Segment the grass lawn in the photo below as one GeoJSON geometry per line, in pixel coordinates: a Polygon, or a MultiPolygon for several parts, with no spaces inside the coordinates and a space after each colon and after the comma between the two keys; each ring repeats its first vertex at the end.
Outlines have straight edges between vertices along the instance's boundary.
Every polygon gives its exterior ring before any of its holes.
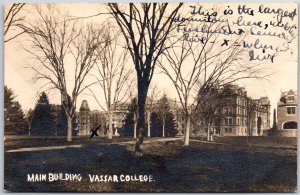
{"type": "Polygon", "coordinates": [[[47,139],[5,140],[5,151],[23,147],[52,146],[82,144],[81,148],[68,148],[56,150],[20,152],[5,152],[4,190],[12,192],[127,192],[292,192],[296,191],[297,181],[297,149],[275,148],[241,147],[234,145],[223,145],[205,144],[198,142],[192,142],[190,147],[183,147],[182,141],[171,141],[163,143],[159,142],[144,144],[143,148],[145,155],[141,157],[135,157],[132,151],[134,146],[129,144],[121,145],[117,142],[133,140],[128,138],[116,138],[114,142],[109,144],[105,138],[91,139],[75,139],[71,144],[59,139],[47,139]],[[68,173],[79,174],[83,177],[81,181],[27,182],[27,175],[33,173],[68,173]],[[88,174],[99,175],[152,175],[155,181],[151,182],[138,182],[134,181],[126,182],[90,182],[88,174]]]}

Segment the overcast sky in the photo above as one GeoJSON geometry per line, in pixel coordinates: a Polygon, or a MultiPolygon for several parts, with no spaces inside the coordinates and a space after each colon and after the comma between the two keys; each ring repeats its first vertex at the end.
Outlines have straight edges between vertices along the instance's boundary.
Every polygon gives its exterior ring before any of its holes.
{"type": "MultiPolygon", "coordinates": [[[[297,47],[298,39],[295,39],[290,46],[291,49],[287,52],[279,54],[275,59],[274,63],[266,62],[264,66],[268,68],[267,72],[274,73],[265,80],[247,80],[237,83],[241,87],[245,87],[249,95],[253,98],[258,98],[264,96],[268,96],[271,102],[272,110],[277,104],[281,91],[287,91],[291,89],[297,90],[297,59],[298,49],[297,47]]],[[[28,47],[25,36],[21,36],[18,38],[5,44],[4,64],[5,72],[4,84],[13,89],[13,90],[17,96],[16,98],[21,104],[23,109],[27,110],[34,107],[38,97],[37,91],[40,87],[40,83],[33,83],[32,80],[33,73],[23,67],[33,62],[31,58],[22,47],[28,47]]],[[[105,7],[99,4],[64,4],[59,6],[64,10],[67,10],[71,16],[87,16],[97,14],[101,9],[101,12],[106,12],[105,7]]],[[[153,84],[158,84],[159,88],[162,92],[165,91],[169,97],[178,98],[174,87],[167,77],[157,72],[156,73],[153,78],[153,84]]],[[[77,111],[79,108],[82,100],[87,99],[91,110],[100,109],[93,97],[83,94],[79,96],[77,104],[77,111]]],[[[54,91],[49,94],[50,103],[56,104],[60,103],[60,98],[58,91],[54,91]]],[[[107,16],[101,15],[88,20],[100,24],[107,16]]],[[[288,5],[272,4],[272,6],[277,8],[282,7],[292,10],[293,7],[298,7],[294,4],[288,5]]],[[[260,19],[261,21],[262,15],[252,16],[251,22],[260,19]]],[[[223,7],[228,5],[226,4],[215,4],[216,7],[223,7]]],[[[25,12],[33,10],[28,4],[25,12]]],[[[251,7],[257,8],[258,5],[248,4],[251,7]]],[[[297,17],[295,17],[293,23],[298,24],[297,17]]],[[[202,4],[208,8],[211,7],[211,4],[202,4]]],[[[30,13],[25,13],[28,18],[32,17],[30,13]]],[[[269,41],[276,41],[276,39],[265,39],[269,41]]],[[[96,91],[101,89],[99,87],[94,88],[96,91]]],[[[232,7],[237,6],[232,4],[228,4],[232,7]]],[[[133,67],[132,63],[128,63],[128,65],[133,67]]],[[[101,96],[99,93],[99,98],[101,102],[101,96]]]]}

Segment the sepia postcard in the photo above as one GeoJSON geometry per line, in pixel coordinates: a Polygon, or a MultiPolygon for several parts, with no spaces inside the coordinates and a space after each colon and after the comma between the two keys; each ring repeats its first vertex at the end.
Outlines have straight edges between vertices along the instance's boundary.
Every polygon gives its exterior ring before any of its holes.
{"type": "Polygon", "coordinates": [[[298,100],[297,96],[298,48],[298,3],[174,3],[26,3],[13,2],[4,4],[3,29],[4,61],[4,192],[176,192],[297,192],[297,136],[298,100]]]}

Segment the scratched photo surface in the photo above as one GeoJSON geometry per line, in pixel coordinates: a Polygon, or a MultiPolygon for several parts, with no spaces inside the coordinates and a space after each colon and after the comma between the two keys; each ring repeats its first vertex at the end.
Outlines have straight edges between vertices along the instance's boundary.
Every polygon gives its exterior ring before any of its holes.
{"type": "Polygon", "coordinates": [[[298,7],[296,3],[98,3],[51,3],[33,4],[16,2],[4,5],[4,140],[4,191],[9,192],[297,192],[297,127],[298,7]]]}

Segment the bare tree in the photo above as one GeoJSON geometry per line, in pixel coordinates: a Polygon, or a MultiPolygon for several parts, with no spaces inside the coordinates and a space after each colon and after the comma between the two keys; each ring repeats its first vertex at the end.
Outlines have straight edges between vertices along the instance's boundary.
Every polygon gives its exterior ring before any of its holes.
{"type": "Polygon", "coordinates": [[[142,154],[141,144],[143,143],[145,123],[145,104],[148,91],[158,58],[166,47],[166,40],[170,33],[175,27],[173,19],[177,14],[182,4],[172,5],[170,7],[168,3],[149,3],[133,4],[133,3],[120,5],[115,3],[109,3],[108,5],[110,13],[112,14],[120,28],[126,41],[127,46],[134,64],[137,76],[138,100],[138,137],[136,141],[135,151],[140,154],[142,154]]]}
{"type": "Polygon", "coordinates": [[[151,114],[153,110],[155,101],[155,99],[156,101],[158,97],[160,92],[159,91],[157,85],[156,84],[152,86],[154,87],[150,87],[149,91],[150,89],[149,96],[147,98],[147,126],[148,130],[147,133],[147,137],[150,137],[151,135],[151,114]]]}
{"type": "Polygon", "coordinates": [[[167,113],[170,109],[170,106],[168,100],[167,95],[164,93],[161,99],[159,100],[158,105],[159,106],[158,109],[158,113],[162,114],[161,115],[162,123],[162,137],[165,137],[165,129],[166,123],[167,113]]]}
{"type": "Polygon", "coordinates": [[[86,88],[93,84],[84,85],[84,82],[88,74],[96,62],[97,57],[95,54],[96,50],[101,44],[105,44],[107,38],[104,33],[105,29],[97,30],[88,25],[85,29],[82,25],[80,29],[75,20],[68,20],[68,15],[58,15],[57,10],[51,5],[47,5],[46,9],[39,7],[36,8],[38,14],[34,22],[28,22],[24,25],[22,27],[29,36],[30,45],[23,48],[32,55],[37,62],[36,64],[32,64],[29,68],[33,70],[35,74],[34,79],[34,83],[40,80],[45,82],[44,83],[41,88],[53,89],[59,91],[61,95],[62,106],[67,116],[67,122],[68,126],[67,131],[67,141],[72,141],[72,119],[75,115],[77,98],[86,88]],[[71,86],[71,91],[67,89],[71,86]]]}
{"type": "Polygon", "coordinates": [[[4,26],[4,42],[8,42],[14,39],[24,33],[25,31],[21,28],[19,26],[23,21],[25,17],[20,15],[20,11],[22,10],[25,5],[25,3],[14,3],[10,6],[5,7],[4,26]],[[12,35],[8,37],[8,32],[12,33],[10,34],[12,35]],[[14,34],[11,32],[15,32],[14,34]]]}
{"type": "MultiPolygon", "coordinates": [[[[241,79],[250,78],[257,78],[260,71],[258,65],[251,63],[244,63],[245,50],[233,44],[229,45],[221,45],[224,40],[224,36],[214,32],[223,27],[221,24],[213,24],[207,25],[207,29],[211,29],[197,34],[198,37],[204,37],[204,41],[192,41],[181,36],[177,42],[172,38],[167,41],[176,42],[172,47],[164,52],[164,58],[160,60],[160,67],[163,71],[170,79],[174,85],[185,114],[185,128],[184,145],[189,145],[191,115],[201,102],[197,99],[203,97],[210,91],[211,87],[220,87],[237,81],[241,79]],[[197,94],[193,94],[193,91],[197,91],[197,94]],[[163,62],[165,59],[168,63],[163,62]],[[211,85],[213,83],[216,85],[211,85]]],[[[237,35],[236,39],[233,39],[235,43],[240,44],[245,37],[241,35],[237,35]]],[[[185,36],[195,36],[191,34],[185,34],[185,36]]]]}
{"type": "Polygon", "coordinates": [[[201,119],[202,125],[202,127],[207,127],[207,139],[209,142],[210,138],[210,132],[212,124],[213,121],[216,115],[217,109],[220,108],[220,103],[222,100],[221,94],[222,94],[220,89],[214,87],[210,87],[212,88],[205,94],[199,96],[197,104],[198,104],[197,110],[194,111],[193,116],[192,118],[196,118],[196,120],[197,120],[201,119]]]}
{"type": "Polygon", "coordinates": [[[132,96],[132,85],[134,81],[132,78],[133,69],[127,68],[126,64],[128,60],[128,50],[120,45],[120,33],[115,31],[110,25],[107,29],[108,36],[107,43],[102,47],[98,47],[97,52],[98,59],[95,67],[97,74],[95,77],[97,79],[97,83],[101,88],[102,93],[101,94],[105,99],[105,105],[106,109],[102,107],[100,103],[97,99],[96,95],[91,89],[90,91],[96,99],[98,103],[103,109],[107,111],[109,120],[108,138],[112,139],[113,134],[112,123],[113,115],[113,111],[117,109],[117,107],[128,101],[132,96]]]}

